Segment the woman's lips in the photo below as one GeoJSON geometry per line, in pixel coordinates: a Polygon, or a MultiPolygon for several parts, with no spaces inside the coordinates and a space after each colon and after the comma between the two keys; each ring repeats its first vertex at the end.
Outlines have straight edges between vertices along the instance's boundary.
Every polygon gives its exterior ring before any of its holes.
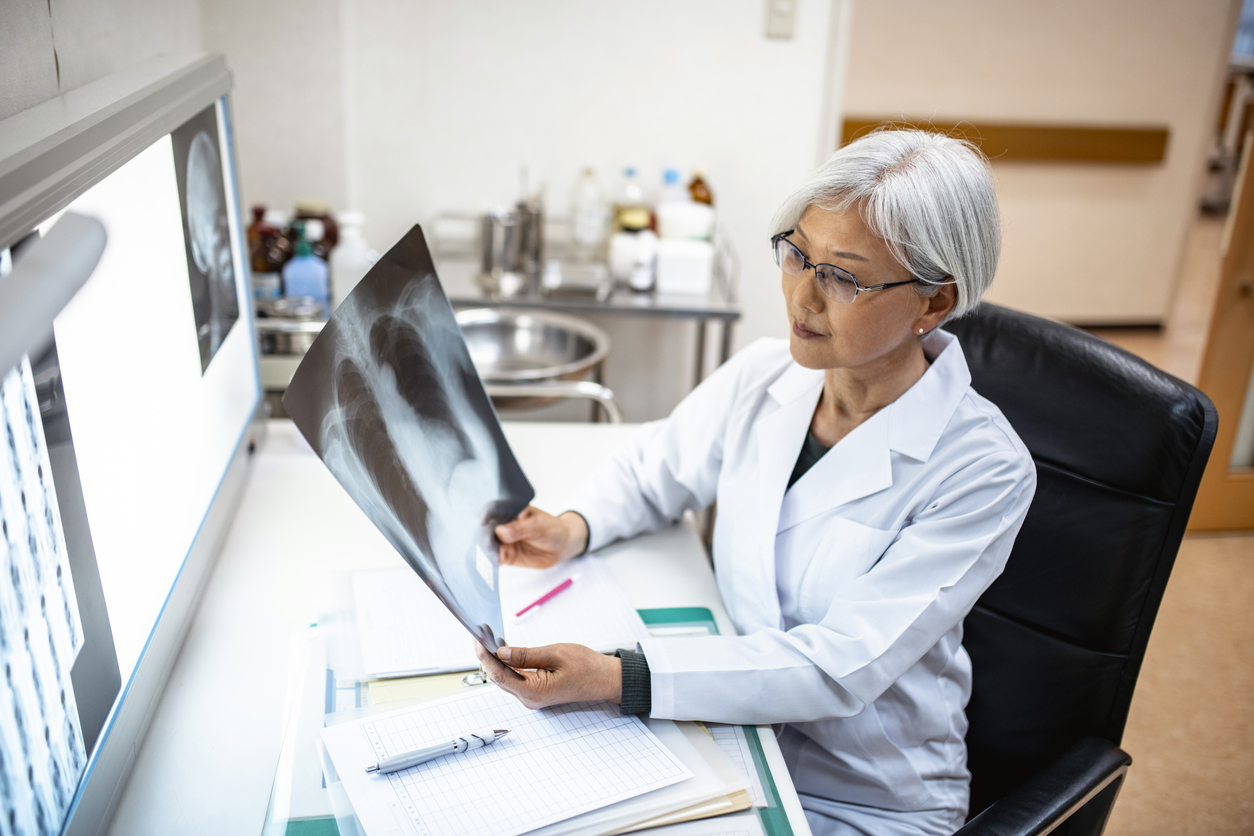
{"type": "Polygon", "coordinates": [[[798,321],[794,320],[792,326],[792,330],[793,334],[802,339],[815,339],[824,336],[824,335],[807,328],[798,321]]]}

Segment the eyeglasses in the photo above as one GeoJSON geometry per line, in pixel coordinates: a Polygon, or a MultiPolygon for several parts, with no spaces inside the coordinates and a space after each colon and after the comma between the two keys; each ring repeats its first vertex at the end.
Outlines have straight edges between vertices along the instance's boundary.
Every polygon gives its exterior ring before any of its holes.
{"type": "Polygon", "coordinates": [[[869,286],[861,286],[852,274],[832,264],[813,264],[804,255],[787,237],[796,230],[789,230],[776,234],[771,240],[776,264],[789,276],[799,276],[808,268],[813,268],[819,289],[828,299],[845,304],[852,303],[859,292],[873,292],[903,285],[919,283],[934,285],[953,284],[953,280],[942,282],[926,282],[917,278],[904,281],[885,283],[869,286]]]}

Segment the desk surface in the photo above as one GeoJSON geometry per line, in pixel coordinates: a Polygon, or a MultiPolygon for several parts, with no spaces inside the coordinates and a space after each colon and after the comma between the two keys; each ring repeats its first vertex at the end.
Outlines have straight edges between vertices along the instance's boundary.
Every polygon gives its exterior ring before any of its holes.
{"type": "MultiPolygon", "coordinates": [[[[238,512],[114,815],[111,835],[260,833],[280,751],[290,642],[295,632],[335,610],[347,592],[335,580],[359,569],[404,566],[400,557],[351,501],[308,447],[298,441],[290,421],[272,421],[238,512]]],[[[696,531],[686,522],[659,533],[604,549],[629,599],[638,607],[706,606],[714,613],[721,632],[733,633],[696,531]]],[[[559,512],[586,474],[633,434],[631,424],[505,424],[506,435],[537,491],[536,505],[559,512]]],[[[763,740],[795,832],[808,832],[791,782],[778,780],[786,771],[774,739],[763,740]]]]}

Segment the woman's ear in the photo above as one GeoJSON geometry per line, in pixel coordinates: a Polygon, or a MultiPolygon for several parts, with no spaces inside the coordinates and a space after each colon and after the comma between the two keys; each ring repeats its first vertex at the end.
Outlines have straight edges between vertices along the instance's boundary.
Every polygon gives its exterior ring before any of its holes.
{"type": "Polygon", "coordinates": [[[940,323],[954,308],[957,302],[957,293],[955,284],[947,284],[939,287],[935,293],[926,297],[922,297],[927,303],[923,315],[916,321],[914,328],[916,333],[926,334],[938,327],[940,323]]]}

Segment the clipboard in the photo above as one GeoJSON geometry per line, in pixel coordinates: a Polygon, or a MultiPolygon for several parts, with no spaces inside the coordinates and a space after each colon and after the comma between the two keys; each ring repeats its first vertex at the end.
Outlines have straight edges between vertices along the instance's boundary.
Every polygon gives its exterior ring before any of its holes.
{"type": "MultiPolygon", "coordinates": [[[[337,677],[327,653],[325,635],[314,625],[295,642],[293,670],[304,668],[306,682],[296,690],[309,692],[311,717],[320,727],[323,714],[358,709],[373,702],[371,689],[363,682],[350,682],[337,677]],[[308,656],[309,664],[299,664],[308,656]]],[[[281,759],[269,802],[262,836],[338,836],[341,832],[330,804],[304,808],[290,796],[294,781],[289,771],[285,776],[281,759]],[[274,815],[281,808],[287,815],[274,815]]],[[[759,727],[742,726],[767,805],[754,809],[767,836],[794,836],[762,747],[759,727]]],[[[703,607],[638,609],[645,626],[664,635],[720,635],[712,611],[703,607]],[[668,632],[672,628],[681,632],[668,632]]],[[[421,678],[433,689],[461,690],[459,674],[421,678]]],[[[288,718],[284,746],[289,746],[288,736],[299,737],[297,725],[288,718]]],[[[320,780],[321,789],[327,790],[325,780],[320,780]]],[[[299,710],[293,705],[288,712],[299,710]]]]}
{"type": "MultiPolygon", "coordinates": [[[[794,832],[789,822],[773,776],[766,761],[757,726],[742,726],[767,802],[767,806],[754,809],[767,836],[793,836],[794,832]]],[[[675,608],[637,609],[638,613],[651,633],[658,636],[697,635],[719,635],[720,631],[711,611],[703,607],[683,607],[675,608]]]]}

